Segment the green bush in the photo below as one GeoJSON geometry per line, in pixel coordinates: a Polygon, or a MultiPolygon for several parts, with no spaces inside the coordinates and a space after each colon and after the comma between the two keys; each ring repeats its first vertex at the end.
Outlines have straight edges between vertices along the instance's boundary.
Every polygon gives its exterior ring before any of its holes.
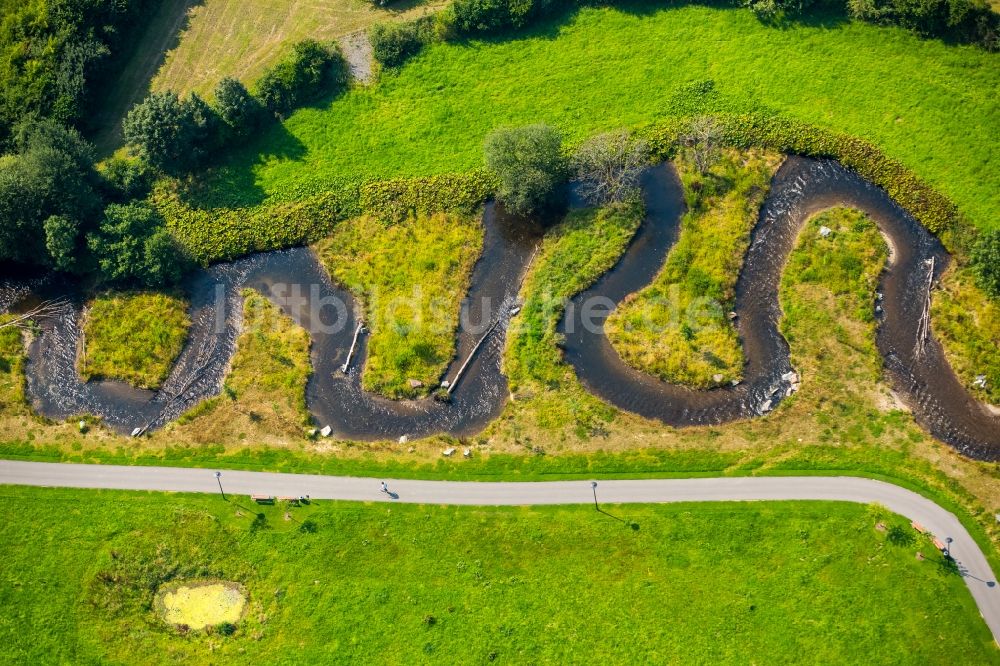
{"type": "Polygon", "coordinates": [[[348,70],[346,62],[337,44],[322,44],[314,40],[307,39],[296,43],[288,56],[265,72],[256,85],[256,94],[266,109],[280,116],[324,94],[336,94],[345,88],[348,81],[348,70]]]}
{"type": "Polygon", "coordinates": [[[148,196],[153,180],[153,174],[145,163],[137,158],[114,155],[97,165],[98,171],[104,180],[103,187],[105,198],[121,203],[134,199],[140,199],[148,196]]]}
{"type": "Polygon", "coordinates": [[[487,136],[484,145],[484,152],[487,168],[497,175],[499,182],[497,197],[511,213],[523,215],[534,213],[550,205],[557,189],[565,179],[566,167],[562,152],[561,137],[556,130],[543,123],[515,128],[502,128],[495,130],[487,136]]]}
{"type": "Polygon", "coordinates": [[[864,0],[847,0],[846,7],[850,17],[867,22],[899,25],[925,36],[948,37],[975,44],[989,50],[997,50],[1000,38],[1000,17],[985,0],[864,0]]]}
{"type": "Polygon", "coordinates": [[[134,147],[139,157],[153,168],[176,175],[185,173],[198,166],[217,144],[219,121],[215,111],[196,94],[182,100],[174,91],[153,93],[130,110],[123,124],[123,136],[126,142],[134,147]]]}
{"type": "Polygon", "coordinates": [[[995,229],[991,231],[983,233],[974,246],[971,255],[971,264],[980,287],[996,298],[1000,298],[1000,229],[995,229]]]}
{"type": "Polygon", "coordinates": [[[413,56],[420,52],[424,45],[430,43],[433,38],[433,17],[425,17],[414,21],[399,23],[383,23],[374,25],[368,34],[374,59],[385,67],[397,67],[413,56]]]}
{"type": "Polygon", "coordinates": [[[388,221],[396,221],[410,215],[444,212],[469,213],[484,201],[496,188],[496,181],[483,170],[466,174],[447,174],[424,178],[348,183],[337,188],[307,196],[295,202],[280,202],[245,208],[200,209],[187,205],[167,181],[161,182],[151,196],[151,202],[165,219],[169,228],[195,260],[203,264],[236,258],[253,252],[274,250],[313,242],[329,234],[336,223],[366,213],[388,221]]]}
{"type": "Polygon", "coordinates": [[[163,225],[163,221],[157,211],[143,204],[109,204],[98,231],[88,234],[87,242],[98,263],[100,275],[106,282],[120,284],[134,284],[156,288],[175,284],[180,280],[188,263],[186,253],[163,225]]]}
{"type": "Polygon", "coordinates": [[[242,83],[231,77],[224,77],[217,85],[214,92],[215,107],[220,118],[228,128],[230,134],[238,138],[247,137],[262,124],[264,117],[264,110],[260,102],[250,94],[242,83]]]}

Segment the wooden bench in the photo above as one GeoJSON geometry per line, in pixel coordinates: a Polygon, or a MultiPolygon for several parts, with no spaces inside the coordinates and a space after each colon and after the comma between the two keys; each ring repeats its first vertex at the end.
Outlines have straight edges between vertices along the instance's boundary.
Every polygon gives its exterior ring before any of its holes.
{"type": "Polygon", "coordinates": [[[275,500],[274,496],[259,494],[251,494],[251,500],[259,504],[273,504],[275,500]]]}

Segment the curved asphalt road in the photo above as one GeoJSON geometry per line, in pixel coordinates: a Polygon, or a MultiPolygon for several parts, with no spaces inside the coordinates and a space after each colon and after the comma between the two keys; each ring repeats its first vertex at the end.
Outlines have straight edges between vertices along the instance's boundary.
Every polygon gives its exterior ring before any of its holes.
{"type": "MultiPolygon", "coordinates": [[[[1000,587],[982,551],[954,515],[921,495],[891,484],[863,477],[741,477],[678,479],[600,480],[596,496],[603,503],[649,503],[726,501],[824,500],[879,504],[924,526],[941,540],[952,537],[951,552],[995,640],[1000,644],[1000,587]]],[[[520,482],[463,482],[408,480],[387,480],[392,497],[380,492],[381,479],[240,471],[223,471],[221,480],[225,491],[232,494],[260,494],[358,501],[394,501],[412,503],[470,505],[542,505],[591,503],[595,500],[590,481],[520,482]]],[[[0,461],[0,484],[81,488],[216,493],[219,489],[212,470],[207,469],[0,461]]]]}

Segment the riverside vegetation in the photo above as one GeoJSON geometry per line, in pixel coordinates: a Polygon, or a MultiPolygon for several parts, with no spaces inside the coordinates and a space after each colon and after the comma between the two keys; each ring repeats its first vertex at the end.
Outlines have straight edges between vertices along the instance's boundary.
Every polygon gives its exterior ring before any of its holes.
{"type": "Polygon", "coordinates": [[[663,269],[649,286],[626,299],[608,319],[605,328],[609,340],[626,363],[669,382],[705,388],[741,379],[744,358],[734,327],[726,315],[734,305],[735,286],[759,209],[767,194],[770,181],[781,161],[780,155],[755,150],[744,153],[729,150],[703,174],[687,156],[676,161],[688,209],[681,223],[679,238],[668,254],[663,269]]]}
{"type": "Polygon", "coordinates": [[[0,533],[4,543],[21,544],[0,561],[0,585],[15,611],[0,626],[5,652],[16,661],[192,661],[210,655],[214,663],[281,662],[291,651],[307,661],[373,660],[390,653],[401,661],[563,661],[583,653],[611,663],[655,660],[739,663],[749,651],[763,660],[787,663],[808,650],[817,660],[833,662],[898,663],[901,654],[919,662],[943,662],[956,653],[972,664],[996,660],[997,650],[961,578],[944,566],[940,555],[901,518],[876,507],[827,502],[770,502],[608,506],[604,515],[586,506],[497,508],[379,505],[324,501],[301,507],[252,505],[247,498],[131,492],[2,487],[0,533]],[[157,589],[206,580],[237,582],[248,598],[243,619],[202,630],[166,625],[154,607],[157,589]]]}
{"type": "Polygon", "coordinates": [[[478,219],[453,215],[437,214],[411,217],[397,224],[386,224],[371,216],[358,218],[337,227],[332,235],[315,246],[317,253],[335,280],[349,289],[362,306],[364,323],[371,330],[363,378],[363,388],[394,398],[410,398],[425,395],[439,383],[453,356],[461,302],[467,291],[471,272],[482,248],[483,228],[478,219]]]}
{"type": "Polygon", "coordinates": [[[87,305],[83,326],[83,345],[78,356],[79,373],[85,380],[98,379],[120,380],[142,388],[155,389],[166,379],[183,347],[190,324],[185,301],[175,296],[160,293],[116,294],[101,295],[87,305]]]}

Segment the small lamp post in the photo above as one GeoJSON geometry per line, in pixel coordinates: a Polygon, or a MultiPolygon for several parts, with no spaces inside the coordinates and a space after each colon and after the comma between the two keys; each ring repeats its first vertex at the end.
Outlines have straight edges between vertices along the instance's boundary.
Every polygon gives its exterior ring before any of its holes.
{"type": "Polygon", "coordinates": [[[945,541],[946,543],[946,549],[945,554],[948,559],[952,559],[951,550],[951,545],[954,540],[950,537],[946,537],[945,541]]]}
{"type": "Polygon", "coordinates": [[[591,485],[593,493],[594,500],[595,510],[599,510],[598,502],[596,492],[597,485],[598,485],[596,481],[591,481],[591,485]]]}
{"type": "Polygon", "coordinates": [[[223,488],[221,484],[221,480],[222,472],[216,471],[214,475],[218,483],[221,495],[224,500],[226,500],[226,497],[223,488]]]}

